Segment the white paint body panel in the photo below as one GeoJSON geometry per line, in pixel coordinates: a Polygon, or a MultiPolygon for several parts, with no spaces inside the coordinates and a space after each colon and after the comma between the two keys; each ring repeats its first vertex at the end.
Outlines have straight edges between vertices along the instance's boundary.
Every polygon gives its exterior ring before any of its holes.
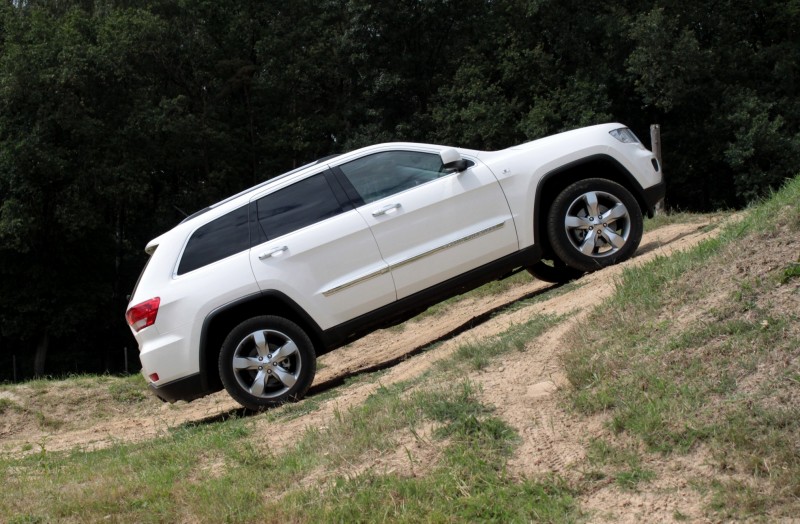
{"type": "Polygon", "coordinates": [[[145,376],[157,371],[160,383],[166,383],[200,371],[199,348],[202,324],[198,319],[204,319],[217,308],[245,296],[258,293],[258,287],[253,276],[247,252],[240,253],[180,276],[174,276],[175,262],[184,245],[173,237],[188,238],[188,233],[179,231],[181,226],[159,238],[160,243],[147,267],[146,278],[142,278],[131,303],[137,304],[137,297],[145,296],[149,297],[158,296],[161,300],[156,323],[135,334],[140,348],[140,358],[145,376]]]}
{"type": "Polygon", "coordinates": [[[398,300],[514,252],[518,249],[518,241],[508,204],[497,180],[488,168],[479,162],[465,171],[449,175],[362,206],[358,210],[372,230],[383,258],[391,268],[398,300]],[[400,206],[390,212],[379,216],[372,216],[374,212],[393,205],[400,206]]]}
{"type": "Polygon", "coordinates": [[[323,330],[390,303],[396,299],[395,287],[386,263],[382,258],[370,229],[357,211],[352,210],[339,215],[282,236],[250,249],[250,260],[259,288],[264,291],[278,291],[291,298],[313,318],[323,330]],[[287,250],[279,255],[260,260],[259,255],[272,249],[286,246],[287,250]],[[376,275],[343,290],[326,295],[328,291],[370,275],[376,275]]]}

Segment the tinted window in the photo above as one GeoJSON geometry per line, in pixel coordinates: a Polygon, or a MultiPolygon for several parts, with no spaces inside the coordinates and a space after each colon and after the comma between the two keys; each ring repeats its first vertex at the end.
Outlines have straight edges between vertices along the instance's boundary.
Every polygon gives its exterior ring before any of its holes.
{"type": "Polygon", "coordinates": [[[199,228],[189,239],[178,269],[178,274],[183,274],[240,252],[249,249],[248,207],[244,206],[217,219],[199,228]]]}
{"type": "Polygon", "coordinates": [[[366,204],[449,174],[443,170],[441,158],[435,154],[405,151],[390,151],[371,155],[361,158],[340,166],[341,170],[366,204]]]}
{"type": "Polygon", "coordinates": [[[340,204],[323,174],[318,174],[298,182],[264,197],[257,201],[257,214],[259,226],[268,241],[273,239],[344,212],[346,209],[340,204]]]}

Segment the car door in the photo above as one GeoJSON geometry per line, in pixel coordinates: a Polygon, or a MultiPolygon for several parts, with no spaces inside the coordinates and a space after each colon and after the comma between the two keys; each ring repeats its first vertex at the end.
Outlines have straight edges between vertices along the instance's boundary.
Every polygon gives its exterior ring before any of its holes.
{"type": "Polygon", "coordinates": [[[498,182],[489,169],[479,162],[470,160],[471,167],[461,172],[449,172],[443,168],[441,158],[436,149],[395,149],[374,153],[337,165],[334,170],[351,197],[355,197],[360,214],[372,230],[383,258],[391,269],[398,300],[514,252],[518,249],[518,240],[510,210],[498,182]]]}
{"type": "Polygon", "coordinates": [[[396,300],[395,288],[387,264],[382,258],[372,233],[361,215],[355,210],[330,172],[320,172],[286,186],[257,196],[251,200],[251,237],[256,239],[250,254],[251,265],[261,291],[278,291],[292,299],[314,318],[322,329],[326,329],[396,300]]]}

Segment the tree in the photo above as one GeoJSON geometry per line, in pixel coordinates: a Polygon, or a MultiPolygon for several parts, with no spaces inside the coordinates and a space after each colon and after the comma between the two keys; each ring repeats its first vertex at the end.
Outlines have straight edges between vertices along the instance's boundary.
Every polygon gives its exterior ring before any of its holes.
{"type": "Polygon", "coordinates": [[[665,151],[670,186],[680,189],[672,203],[685,207],[706,209],[714,207],[743,205],[796,174],[796,161],[800,144],[800,122],[797,118],[786,120],[781,115],[797,115],[797,91],[796,82],[800,44],[795,36],[798,30],[798,10],[789,4],[770,0],[755,0],[746,2],[728,2],[712,5],[693,2],[675,2],[642,12],[632,19],[631,35],[636,45],[626,62],[637,92],[663,123],[665,151]]]}
{"type": "Polygon", "coordinates": [[[403,0],[392,3],[346,0],[280,2],[191,0],[30,0],[0,3],[0,342],[3,352],[17,354],[25,375],[82,370],[120,369],[121,347],[135,344],[122,320],[127,297],[146,258],[142,246],[190,213],[260,181],[313,159],[381,141],[406,139],[494,150],[570,128],[606,121],[621,121],[643,134],[650,123],[661,123],[670,204],[689,209],[741,206],[796,174],[800,153],[800,12],[796,1],[760,0],[709,2],[620,0],[595,5],[573,0],[403,0]]]}

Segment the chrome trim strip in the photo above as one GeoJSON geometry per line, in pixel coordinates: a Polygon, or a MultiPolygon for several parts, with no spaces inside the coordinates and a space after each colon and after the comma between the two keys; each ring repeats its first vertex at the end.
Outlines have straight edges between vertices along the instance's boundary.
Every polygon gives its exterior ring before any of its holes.
{"type": "Polygon", "coordinates": [[[404,266],[447,249],[451,248],[479,237],[504,227],[505,222],[502,222],[494,225],[446,244],[409,258],[403,261],[398,262],[389,266],[390,269],[393,270],[404,266]]]}
{"type": "Polygon", "coordinates": [[[390,267],[385,267],[378,270],[345,283],[336,287],[323,291],[323,295],[327,297],[336,293],[344,290],[361,283],[365,281],[373,278],[390,272],[390,267]]]}
{"type": "Polygon", "coordinates": [[[425,252],[414,256],[358,278],[322,292],[326,297],[349,288],[370,279],[387,273],[391,271],[437,253],[456,246],[497,230],[505,226],[505,221],[479,231],[425,252]]]}

